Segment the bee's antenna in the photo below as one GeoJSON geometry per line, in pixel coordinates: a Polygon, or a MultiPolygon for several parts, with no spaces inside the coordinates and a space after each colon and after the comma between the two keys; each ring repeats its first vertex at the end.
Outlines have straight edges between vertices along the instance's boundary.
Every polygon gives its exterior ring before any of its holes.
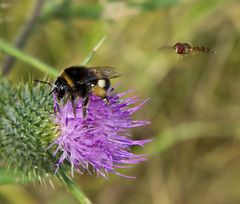
{"type": "Polygon", "coordinates": [[[45,81],[37,80],[36,79],[33,81],[40,83],[42,83],[50,85],[52,88],[53,86],[53,84],[45,81]]]}
{"type": "Polygon", "coordinates": [[[55,90],[55,88],[53,88],[49,94],[50,96],[55,90]]]}

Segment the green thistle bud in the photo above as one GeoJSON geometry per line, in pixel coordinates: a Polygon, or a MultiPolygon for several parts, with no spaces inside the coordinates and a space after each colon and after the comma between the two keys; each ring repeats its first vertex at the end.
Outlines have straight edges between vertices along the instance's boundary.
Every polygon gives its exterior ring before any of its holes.
{"type": "Polygon", "coordinates": [[[1,116],[0,121],[0,147],[1,155],[0,153],[1,165],[16,172],[21,176],[22,182],[24,182],[26,177],[28,179],[42,178],[49,174],[54,173],[54,166],[55,162],[51,152],[47,149],[57,135],[56,127],[52,122],[51,117],[52,113],[48,111],[53,109],[53,103],[52,98],[48,96],[48,89],[44,86],[33,86],[33,84],[21,85],[14,89],[5,81],[0,76],[0,90],[1,94],[0,103],[0,112],[1,116]]]}

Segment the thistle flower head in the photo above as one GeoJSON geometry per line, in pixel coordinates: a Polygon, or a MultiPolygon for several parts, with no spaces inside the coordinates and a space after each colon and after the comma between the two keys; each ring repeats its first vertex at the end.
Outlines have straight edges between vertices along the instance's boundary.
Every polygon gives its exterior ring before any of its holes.
{"type": "Polygon", "coordinates": [[[45,86],[39,86],[35,87],[31,84],[26,85],[20,84],[17,88],[13,88],[9,83],[4,80],[0,77],[0,90],[1,94],[0,101],[0,148],[1,152],[0,157],[0,168],[12,170],[18,174],[18,180],[24,182],[30,180],[41,179],[54,172],[53,164],[56,162],[52,156],[51,149],[46,150],[57,135],[56,126],[52,121],[51,115],[52,115],[51,111],[53,106],[53,100],[49,100],[48,91],[45,86]]]}
{"type": "Polygon", "coordinates": [[[111,93],[108,97],[109,101],[108,105],[99,97],[91,95],[86,119],[82,117],[82,100],[78,99],[77,104],[76,117],[74,116],[71,102],[67,102],[64,106],[59,106],[54,96],[54,100],[55,108],[57,109],[55,121],[59,128],[60,136],[53,142],[58,146],[54,154],[55,155],[60,155],[56,170],[65,162],[70,162],[72,174],[73,174],[74,169],[80,173],[87,171],[91,174],[92,171],[106,178],[110,172],[123,176],[128,177],[117,172],[116,168],[124,168],[129,167],[129,165],[138,163],[144,160],[144,155],[137,155],[129,151],[132,146],[142,146],[151,140],[133,140],[130,136],[129,129],[136,127],[145,125],[149,123],[148,121],[133,120],[131,117],[133,113],[137,111],[146,101],[139,104],[140,100],[135,97],[124,99],[121,97],[126,93],[118,94],[111,93]]]}

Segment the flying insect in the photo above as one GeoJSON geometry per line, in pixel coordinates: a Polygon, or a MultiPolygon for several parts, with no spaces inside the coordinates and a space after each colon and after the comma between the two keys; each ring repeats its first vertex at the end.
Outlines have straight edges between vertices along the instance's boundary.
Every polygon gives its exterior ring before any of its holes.
{"type": "Polygon", "coordinates": [[[192,45],[188,43],[181,43],[179,42],[177,43],[173,46],[163,46],[158,49],[162,49],[165,48],[175,49],[176,54],[182,55],[183,56],[197,53],[198,52],[211,53],[215,52],[214,51],[207,47],[202,46],[198,46],[192,45]]]}
{"type": "Polygon", "coordinates": [[[71,101],[74,114],[76,118],[76,98],[82,98],[82,102],[83,118],[85,118],[87,114],[87,106],[89,102],[89,96],[91,93],[102,98],[108,104],[107,92],[111,86],[110,79],[122,76],[118,73],[116,68],[105,66],[94,67],[76,66],[71,66],[62,70],[61,74],[57,78],[54,84],[45,81],[35,80],[37,82],[48,84],[52,87],[52,91],[48,95],[55,94],[59,102],[64,98],[71,101]]]}

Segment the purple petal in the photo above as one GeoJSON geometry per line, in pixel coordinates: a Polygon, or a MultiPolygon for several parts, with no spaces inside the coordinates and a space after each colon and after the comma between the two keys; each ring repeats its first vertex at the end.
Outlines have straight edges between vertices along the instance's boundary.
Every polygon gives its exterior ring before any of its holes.
{"type": "Polygon", "coordinates": [[[143,101],[141,102],[137,97],[133,97],[122,99],[127,93],[114,94],[110,92],[108,97],[109,101],[108,105],[99,97],[91,95],[89,105],[87,111],[87,118],[83,119],[82,116],[82,100],[80,99],[76,102],[77,108],[76,113],[77,111],[76,117],[74,116],[71,102],[67,102],[64,106],[58,105],[55,95],[54,97],[55,123],[58,125],[59,137],[52,143],[58,146],[52,156],[60,155],[56,170],[67,161],[71,164],[71,173],[72,177],[75,169],[80,174],[87,170],[91,175],[91,170],[101,177],[108,178],[108,172],[128,178],[134,178],[134,177],[122,175],[115,170],[118,168],[128,168],[132,166],[125,166],[124,164],[130,165],[132,164],[136,164],[145,160],[145,155],[136,155],[130,152],[131,146],[144,146],[145,143],[151,142],[151,140],[133,140],[129,131],[131,128],[148,125],[150,121],[140,120],[132,120],[132,114],[141,108],[148,100],[143,101]]]}

